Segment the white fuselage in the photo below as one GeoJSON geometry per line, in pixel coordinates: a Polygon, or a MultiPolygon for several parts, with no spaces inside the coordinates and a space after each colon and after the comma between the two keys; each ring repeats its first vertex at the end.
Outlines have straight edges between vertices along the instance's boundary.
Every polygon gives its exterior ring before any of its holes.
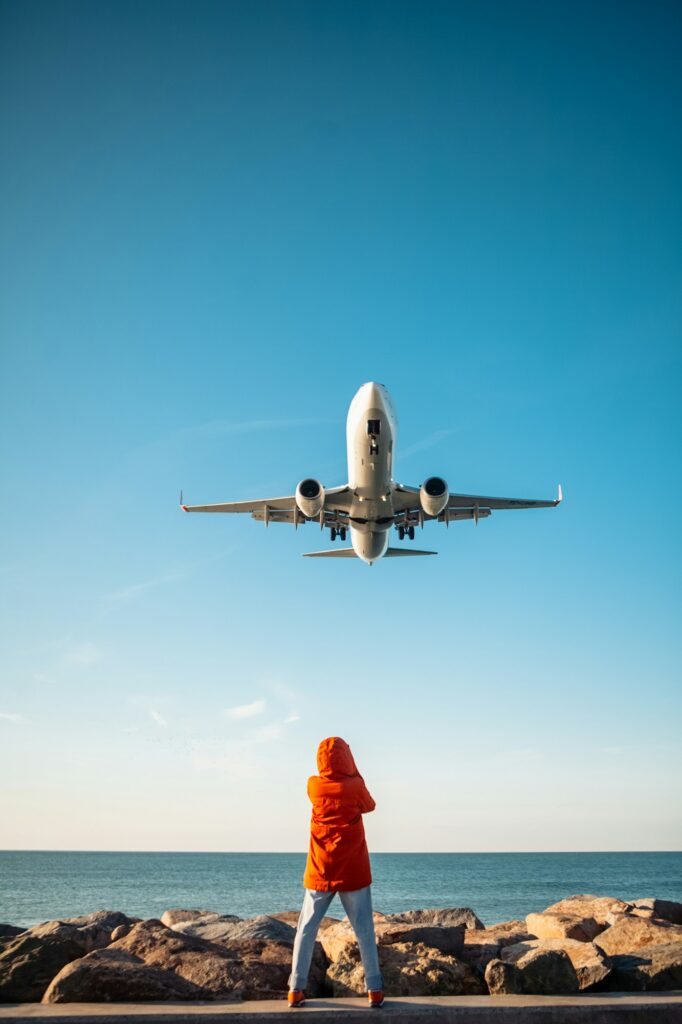
{"type": "Polygon", "coordinates": [[[388,547],[389,533],[393,520],[393,462],[397,431],[397,422],[389,394],[383,385],[371,382],[360,388],[351,402],[347,419],[348,482],[353,494],[350,516],[351,543],[358,557],[370,564],[384,554],[388,547]]]}

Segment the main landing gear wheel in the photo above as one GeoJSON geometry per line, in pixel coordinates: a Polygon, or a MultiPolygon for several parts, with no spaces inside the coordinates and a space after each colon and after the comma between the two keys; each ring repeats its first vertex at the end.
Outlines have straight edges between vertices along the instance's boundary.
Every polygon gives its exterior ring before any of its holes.
{"type": "Polygon", "coordinates": [[[331,541],[334,542],[336,539],[337,534],[337,530],[335,528],[331,528],[330,533],[331,537],[331,541]]]}
{"type": "Polygon", "coordinates": [[[414,526],[410,526],[408,529],[408,535],[410,540],[414,540],[415,536],[415,530],[414,526]]]}
{"type": "Polygon", "coordinates": [[[404,540],[405,535],[405,531],[404,527],[401,526],[398,528],[398,532],[399,540],[404,540]]]}
{"type": "Polygon", "coordinates": [[[345,527],[341,527],[339,531],[341,541],[344,542],[346,541],[347,531],[345,527]]]}

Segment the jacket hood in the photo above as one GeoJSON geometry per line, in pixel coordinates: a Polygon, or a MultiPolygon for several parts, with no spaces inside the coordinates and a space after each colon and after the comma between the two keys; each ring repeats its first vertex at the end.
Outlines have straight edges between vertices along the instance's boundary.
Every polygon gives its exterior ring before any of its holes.
{"type": "Polygon", "coordinates": [[[344,740],[338,737],[330,737],[323,740],[319,745],[317,753],[317,763],[318,773],[322,776],[357,776],[359,773],[349,746],[344,740]]]}

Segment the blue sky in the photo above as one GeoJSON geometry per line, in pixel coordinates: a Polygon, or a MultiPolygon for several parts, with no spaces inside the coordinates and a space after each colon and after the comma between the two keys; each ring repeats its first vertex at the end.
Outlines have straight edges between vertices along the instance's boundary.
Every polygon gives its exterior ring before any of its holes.
{"type": "Polygon", "coordinates": [[[349,739],[379,807],[367,826],[372,848],[387,850],[670,849],[680,848],[680,227],[680,12],[677,4],[375,3],[3,3],[0,58],[2,219],[2,625],[0,845],[14,848],[298,850],[307,843],[306,782],[319,738],[338,733],[349,739]],[[567,499],[558,511],[498,513],[479,525],[433,526],[419,540],[439,557],[376,565],[306,561],[300,553],[320,547],[319,530],[259,525],[247,518],[182,516],[177,501],[206,502],[292,493],[302,476],[345,483],[344,415],[356,388],[371,378],[387,384],[399,414],[396,476],[411,485],[436,472],[455,490],[551,498],[561,480],[567,499]]]}

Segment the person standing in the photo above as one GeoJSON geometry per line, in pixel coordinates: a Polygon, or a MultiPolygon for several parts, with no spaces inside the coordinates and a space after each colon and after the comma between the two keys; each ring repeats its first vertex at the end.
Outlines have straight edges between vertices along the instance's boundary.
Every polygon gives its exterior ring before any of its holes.
{"type": "Polygon", "coordinates": [[[382,1007],[384,1001],[383,984],[378,958],[372,910],[370,862],[361,815],[373,811],[376,805],[358,771],[348,743],[338,737],[329,737],[320,742],[317,753],[318,775],[309,778],[307,790],[312,806],[310,843],[304,878],[305,894],[294,943],[292,969],[289,981],[288,1005],[293,1009],[305,1004],[305,990],[319,925],[337,892],[357,939],[365,975],[369,1005],[374,1008],[382,1007]]]}

